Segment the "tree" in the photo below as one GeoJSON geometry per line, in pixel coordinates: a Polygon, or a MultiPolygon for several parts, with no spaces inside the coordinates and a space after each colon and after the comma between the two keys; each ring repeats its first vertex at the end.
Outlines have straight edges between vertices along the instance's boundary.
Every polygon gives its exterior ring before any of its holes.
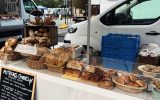
{"type": "Polygon", "coordinates": [[[47,7],[50,8],[55,8],[63,6],[64,2],[63,0],[36,0],[36,2],[38,5],[42,5],[47,7]]]}

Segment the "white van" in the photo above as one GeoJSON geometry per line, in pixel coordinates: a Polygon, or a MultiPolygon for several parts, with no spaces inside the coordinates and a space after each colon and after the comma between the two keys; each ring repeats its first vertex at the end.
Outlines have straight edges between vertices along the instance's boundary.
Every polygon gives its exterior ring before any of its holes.
{"type": "MultiPolygon", "coordinates": [[[[104,36],[108,34],[109,33],[131,34],[137,34],[141,36],[141,44],[154,43],[160,44],[160,40],[159,42],[160,36],[160,0],[120,0],[113,6],[108,9],[103,13],[91,19],[91,34],[90,41],[91,45],[90,46],[99,51],[101,50],[101,42],[102,36],[104,36]]],[[[79,23],[75,24],[69,28],[69,33],[66,34],[65,39],[65,40],[69,41],[74,44],[82,45],[86,45],[87,43],[87,21],[86,21],[79,23]]]]}

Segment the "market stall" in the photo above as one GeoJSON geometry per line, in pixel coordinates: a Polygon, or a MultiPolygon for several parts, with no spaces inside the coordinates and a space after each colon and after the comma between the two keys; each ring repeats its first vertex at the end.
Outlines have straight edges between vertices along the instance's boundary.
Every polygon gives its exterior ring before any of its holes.
{"type": "Polygon", "coordinates": [[[125,99],[134,100],[153,100],[150,93],[144,92],[137,94],[135,94],[124,92],[116,88],[115,88],[112,90],[108,90],[92,85],[87,84],[82,82],[69,80],[64,78],[62,78],[62,74],[55,73],[47,70],[35,70],[27,67],[26,63],[25,63],[21,61],[16,61],[18,62],[13,62],[7,65],[5,65],[1,63],[1,66],[8,66],[9,68],[13,68],[18,70],[20,71],[24,71],[30,73],[36,74],[37,75],[36,86],[36,90],[35,94],[36,100],[51,100],[51,98],[55,100],[83,100],[107,100],[105,99],[114,100],[123,100],[121,99],[127,100],[125,99]]]}

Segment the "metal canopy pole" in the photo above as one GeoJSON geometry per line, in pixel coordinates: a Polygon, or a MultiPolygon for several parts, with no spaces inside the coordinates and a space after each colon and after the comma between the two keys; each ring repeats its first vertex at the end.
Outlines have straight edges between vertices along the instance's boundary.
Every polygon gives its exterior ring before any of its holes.
{"type": "Polygon", "coordinates": [[[88,27],[87,32],[87,64],[91,63],[89,62],[90,60],[90,33],[91,29],[90,31],[91,25],[91,0],[88,0],[88,25],[87,29],[88,27]]]}

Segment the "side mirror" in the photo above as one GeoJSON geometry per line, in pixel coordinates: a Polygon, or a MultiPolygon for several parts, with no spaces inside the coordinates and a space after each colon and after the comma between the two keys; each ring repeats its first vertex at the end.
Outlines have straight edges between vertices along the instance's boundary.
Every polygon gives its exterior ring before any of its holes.
{"type": "Polygon", "coordinates": [[[41,11],[44,15],[44,9],[41,9],[41,11]]]}

